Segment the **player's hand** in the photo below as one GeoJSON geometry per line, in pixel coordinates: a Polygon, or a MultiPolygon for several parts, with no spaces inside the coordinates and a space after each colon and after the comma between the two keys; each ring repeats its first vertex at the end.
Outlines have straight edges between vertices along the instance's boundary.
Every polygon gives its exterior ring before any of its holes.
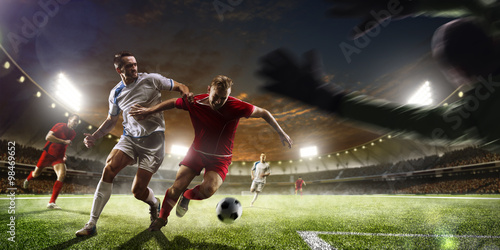
{"type": "Polygon", "coordinates": [[[73,142],[70,140],[64,140],[64,144],[69,145],[73,142]]]}
{"type": "Polygon", "coordinates": [[[182,98],[186,100],[187,101],[189,102],[187,103],[193,103],[194,101],[194,94],[191,92],[187,92],[189,93],[184,93],[182,94],[182,98]]]}
{"type": "Polygon", "coordinates": [[[338,108],[338,104],[341,98],[345,95],[342,89],[338,85],[331,83],[325,83],[321,59],[319,55],[314,51],[310,51],[305,53],[301,62],[288,51],[284,49],[278,49],[264,56],[260,60],[260,68],[257,74],[263,77],[267,80],[265,89],[272,92],[296,99],[310,105],[316,106],[326,111],[335,112],[338,108]]]}
{"type": "Polygon", "coordinates": [[[88,148],[90,148],[94,146],[95,144],[96,139],[93,135],[88,133],[84,133],[85,138],[84,139],[84,145],[88,148]]]}
{"type": "Polygon", "coordinates": [[[285,133],[280,133],[280,139],[283,145],[283,146],[287,146],[285,145],[288,144],[288,148],[292,148],[293,142],[291,138],[285,133]]]}
{"type": "Polygon", "coordinates": [[[137,120],[143,120],[147,118],[152,112],[149,108],[144,107],[138,104],[134,104],[129,112],[129,114],[135,118],[137,120]]]}

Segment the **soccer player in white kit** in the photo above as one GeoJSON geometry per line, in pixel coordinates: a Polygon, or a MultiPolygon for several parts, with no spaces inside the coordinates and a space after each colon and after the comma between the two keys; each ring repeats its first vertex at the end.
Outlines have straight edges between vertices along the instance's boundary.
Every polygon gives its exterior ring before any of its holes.
{"type": "Polygon", "coordinates": [[[251,186],[250,191],[255,193],[254,197],[251,203],[252,207],[257,198],[259,194],[262,190],[266,182],[266,177],[270,175],[271,174],[270,167],[268,162],[266,162],[266,155],[262,152],[260,156],[260,161],[255,162],[252,168],[251,173],[252,181],[253,179],[251,186]]]}
{"type": "Polygon", "coordinates": [[[150,206],[151,222],[157,218],[161,203],[154,195],[153,191],[148,187],[151,177],[159,169],[164,157],[164,135],[165,125],[163,113],[155,113],[142,120],[137,120],[129,114],[131,106],[137,104],[148,107],[161,103],[161,91],[177,91],[189,101],[193,102],[193,94],[189,92],[189,87],[158,74],[138,73],[136,58],[129,52],[124,51],[115,55],[114,62],[116,71],[122,79],[111,91],[109,97],[109,112],[107,118],[93,134],[85,134],[84,144],[89,148],[93,146],[97,140],[110,132],[115,126],[121,112],[123,117],[123,134],[107,158],[106,165],[103,170],[102,177],[96,189],[89,221],[82,229],[76,232],[76,236],[86,236],[95,234],[97,221],[112,192],[112,185],[114,177],[127,165],[138,164],[138,169],[132,185],[132,192],[135,198],[145,202],[150,206]]]}

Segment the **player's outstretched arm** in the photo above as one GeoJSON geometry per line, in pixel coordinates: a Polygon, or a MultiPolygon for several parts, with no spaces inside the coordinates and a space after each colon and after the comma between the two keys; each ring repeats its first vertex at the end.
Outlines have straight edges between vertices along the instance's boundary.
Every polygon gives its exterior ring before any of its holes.
{"type": "Polygon", "coordinates": [[[260,68],[257,73],[266,80],[266,84],[264,88],[269,91],[295,99],[329,112],[336,112],[341,99],[345,96],[343,89],[335,84],[325,82],[321,59],[318,53],[314,51],[310,51],[305,53],[301,62],[289,51],[284,49],[278,49],[264,56],[260,60],[260,68]]]}
{"type": "Polygon", "coordinates": [[[194,99],[194,95],[189,89],[187,86],[174,80],[174,86],[172,90],[175,91],[177,91],[181,93],[182,98],[185,98],[189,103],[193,103],[194,99]]]}
{"type": "Polygon", "coordinates": [[[71,144],[71,140],[67,140],[61,139],[55,136],[53,131],[49,131],[45,139],[50,142],[62,144],[66,144],[67,145],[71,144]]]}
{"type": "Polygon", "coordinates": [[[84,138],[84,143],[87,148],[90,148],[95,145],[95,142],[100,138],[109,133],[115,126],[118,120],[119,115],[113,116],[108,114],[107,118],[96,131],[92,134],[85,133],[83,134],[87,137],[84,138]]]}
{"type": "Polygon", "coordinates": [[[134,104],[131,108],[131,111],[128,113],[131,115],[137,120],[142,120],[144,119],[151,114],[163,111],[174,108],[177,98],[171,98],[173,99],[166,100],[154,106],[150,107],[144,107],[138,104],[134,104]]]}
{"type": "Polygon", "coordinates": [[[279,135],[282,143],[284,147],[286,142],[287,145],[288,143],[288,147],[291,148],[293,143],[292,139],[288,136],[280,126],[273,116],[272,116],[270,112],[265,109],[255,106],[255,108],[253,112],[250,117],[255,118],[262,118],[275,129],[279,135]]]}

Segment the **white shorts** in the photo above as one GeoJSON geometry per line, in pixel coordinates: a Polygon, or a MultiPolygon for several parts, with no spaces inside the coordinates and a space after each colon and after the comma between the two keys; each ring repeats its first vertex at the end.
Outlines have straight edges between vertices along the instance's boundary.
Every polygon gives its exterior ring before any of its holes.
{"type": "Polygon", "coordinates": [[[264,182],[259,182],[253,181],[251,185],[250,191],[253,192],[253,190],[258,192],[262,192],[262,190],[265,184],[264,182]]]}
{"type": "Polygon", "coordinates": [[[118,143],[115,145],[113,149],[117,149],[123,152],[133,159],[137,162],[139,168],[146,170],[154,174],[158,170],[162,163],[164,158],[164,131],[159,131],[153,133],[148,136],[136,138],[131,137],[122,135],[118,143]]]}

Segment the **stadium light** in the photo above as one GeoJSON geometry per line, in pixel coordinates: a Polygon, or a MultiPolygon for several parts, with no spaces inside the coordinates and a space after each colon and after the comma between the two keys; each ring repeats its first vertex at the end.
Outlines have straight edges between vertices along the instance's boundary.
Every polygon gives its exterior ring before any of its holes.
{"type": "Polygon", "coordinates": [[[189,148],[187,147],[176,145],[172,145],[171,150],[171,154],[175,155],[184,156],[186,155],[189,148]]]}
{"type": "Polygon", "coordinates": [[[315,156],[319,153],[317,153],[317,148],[316,146],[313,146],[309,147],[305,147],[300,149],[300,153],[301,157],[315,156]]]}
{"type": "Polygon", "coordinates": [[[410,104],[414,104],[423,106],[427,105],[431,105],[433,103],[432,96],[432,92],[429,81],[425,81],[425,82],[417,91],[413,96],[411,96],[407,103],[410,104]]]}
{"type": "Polygon", "coordinates": [[[58,77],[56,88],[56,94],[62,102],[63,102],[75,111],[80,111],[80,108],[82,96],[78,90],[71,83],[65,76],[65,75],[61,73],[58,77]]]}

